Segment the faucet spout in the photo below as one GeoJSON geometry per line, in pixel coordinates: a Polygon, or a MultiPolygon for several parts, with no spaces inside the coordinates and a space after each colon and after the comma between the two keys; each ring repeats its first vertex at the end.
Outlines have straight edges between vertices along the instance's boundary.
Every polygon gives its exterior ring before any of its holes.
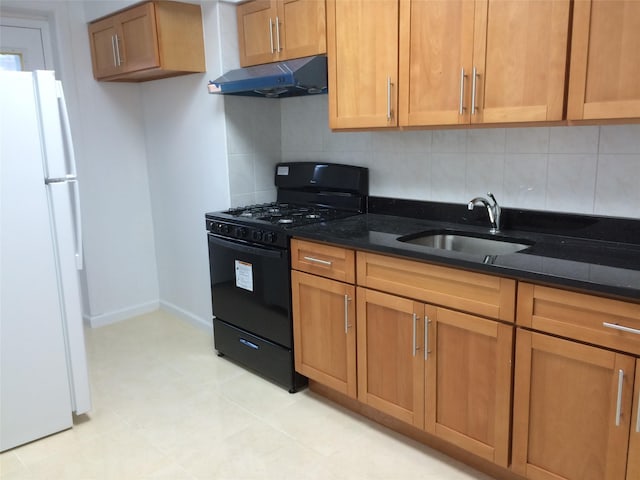
{"type": "Polygon", "coordinates": [[[490,233],[497,233],[500,231],[501,223],[501,209],[494,195],[490,192],[486,193],[492,202],[483,197],[476,197],[468,202],[468,209],[473,210],[475,206],[482,206],[486,208],[488,213],[490,224],[491,224],[490,233]]]}

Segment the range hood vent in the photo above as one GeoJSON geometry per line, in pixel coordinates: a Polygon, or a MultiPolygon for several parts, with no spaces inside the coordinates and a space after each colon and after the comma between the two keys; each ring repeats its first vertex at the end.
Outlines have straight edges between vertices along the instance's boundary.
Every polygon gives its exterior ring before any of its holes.
{"type": "Polygon", "coordinates": [[[208,87],[209,93],[214,94],[252,96],[275,98],[327,93],[327,60],[325,55],[319,55],[285,61],[248,67],[229,71],[214,81],[210,81],[208,87]]]}

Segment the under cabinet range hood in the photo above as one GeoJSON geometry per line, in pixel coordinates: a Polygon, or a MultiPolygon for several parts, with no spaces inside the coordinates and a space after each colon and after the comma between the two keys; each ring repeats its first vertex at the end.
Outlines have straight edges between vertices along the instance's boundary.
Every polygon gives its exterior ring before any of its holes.
{"type": "Polygon", "coordinates": [[[279,98],[315,94],[327,93],[327,60],[325,55],[319,55],[248,67],[229,71],[214,81],[210,81],[208,87],[209,93],[218,94],[266,97],[269,98],[279,98]]]}

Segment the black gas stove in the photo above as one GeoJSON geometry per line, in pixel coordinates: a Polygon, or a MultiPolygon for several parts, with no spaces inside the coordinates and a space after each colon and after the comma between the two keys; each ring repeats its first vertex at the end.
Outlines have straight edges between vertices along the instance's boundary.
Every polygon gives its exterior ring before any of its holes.
{"type": "Polygon", "coordinates": [[[278,163],[275,172],[275,184],[277,188],[277,201],[272,203],[235,207],[225,211],[206,213],[214,322],[214,343],[219,355],[225,356],[286,387],[292,392],[306,384],[306,378],[296,373],[294,368],[289,261],[289,237],[296,227],[311,223],[326,222],[365,212],[368,191],[368,169],[359,167],[327,163],[307,162],[278,163]]]}
{"type": "Polygon", "coordinates": [[[361,212],[361,210],[346,210],[317,205],[301,204],[295,204],[283,202],[274,202],[233,208],[223,212],[207,214],[208,223],[207,227],[210,232],[231,238],[287,248],[287,236],[282,232],[290,228],[308,224],[329,221],[353,215],[361,212]]]}

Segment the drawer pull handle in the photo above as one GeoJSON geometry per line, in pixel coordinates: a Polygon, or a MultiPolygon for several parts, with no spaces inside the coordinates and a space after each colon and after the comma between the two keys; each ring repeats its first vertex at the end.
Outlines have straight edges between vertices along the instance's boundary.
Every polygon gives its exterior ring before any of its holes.
{"type": "Polygon", "coordinates": [[[622,331],[625,332],[640,335],[640,330],[616,324],[605,322],[603,322],[603,326],[609,328],[622,331]]]}
{"type": "Polygon", "coordinates": [[[344,298],[344,321],[345,335],[349,334],[348,333],[348,330],[350,326],[348,322],[348,307],[349,301],[352,299],[347,295],[345,293],[344,298]]]}
{"type": "Polygon", "coordinates": [[[243,338],[240,338],[239,341],[242,344],[250,348],[258,350],[260,347],[257,345],[243,338]]]}
{"type": "Polygon", "coordinates": [[[616,418],[616,427],[620,426],[622,410],[622,394],[624,378],[624,372],[621,368],[618,373],[618,391],[617,395],[616,418]]]}
{"type": "Polygon", "coordinates": [[[306,256],[303,259],[313,263],[318,263],[323,265],[330,266],[333,264],[331,263],[333,262],[320,259],[319,259],[312,257],[306,256]]]}

